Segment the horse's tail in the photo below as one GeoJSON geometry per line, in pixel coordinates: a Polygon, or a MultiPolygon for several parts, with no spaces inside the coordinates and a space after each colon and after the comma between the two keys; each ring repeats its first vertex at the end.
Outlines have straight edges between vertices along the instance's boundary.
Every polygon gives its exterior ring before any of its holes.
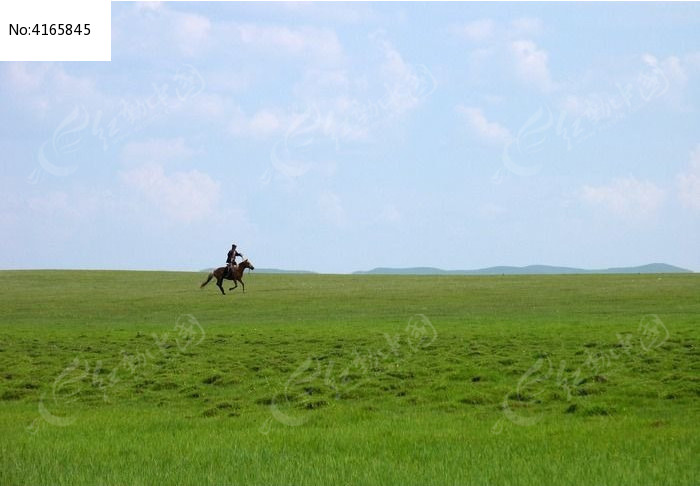
{"type": "Polygon", "coordinates": [[[200,285],[200,288],[202,288],[208,284],[212,279],[214,275],[214,273],[212,272],[210,272],[207,279],[200,285]]]}

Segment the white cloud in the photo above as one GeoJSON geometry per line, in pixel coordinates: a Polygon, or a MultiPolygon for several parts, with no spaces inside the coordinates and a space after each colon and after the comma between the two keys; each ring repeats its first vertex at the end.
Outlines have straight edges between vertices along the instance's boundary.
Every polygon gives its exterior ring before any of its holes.
{"type": "Polygon", "coordinates": [[[305,110],[288,111],[284,109],[274,108],[263,108],[252,114],[248,115],[239,108],[235,112],[229,125],[229,131],[233,136],[246,138],[250,137],[263,140],[273,139],[282,144],[284,150],[298,149],[311,145],[318,144],[324,138],[334,141],[341,140],[347,141],[364,139],[367,135],[367,127],[352,118],[354,106],[349,99],[339,96],[326,99],[319,99],[317,104],[309,104],[305,110]]]}
{"type": "Polygon", "coordinates": [[[314,119],[318,132],[337,141],[352,141],[365,140],[374,132],[392,122],[406,117],[424,102],[436,88],[436,80],[425,65],[413,64],[407,61],[399,50],[379,31],[368,36],[378,51],[367,54],[369,68],[364,72],[348,72],[348,70],[309,70],[293,91],[319,114],[314,119]]]}
{"type": "Polygon", "coordinates": [[[12,86],[15,90],[28,92],[41,88],[47,77],[47,73],[55,65],[47,63],[37,63],[11,62],[5,64],[5,81],[12,86]]]}
{"type": "Polygon", "coordinates": [[[492,39],[494,36],[496,28],[495,22],[491,19],[481,19],[473,21],[464,24],[452,26],[451,31],[457,36],[462,37],[474,42],[481,42],[492,39]]]}
{"type": "Polygon", "coordinates": [[[233,24],[232,28],[242,43],[276,55],[308,56],[326,62],[337,62],[341,60],[343,55],[342,47],[334,30],[326,28],[304,27],[292,28],[281,26],[248,23],[244,24],[233,24]]]}
{"type": "Polygon", "coordinates": [[[378,15],[370,2],[351,2],[347,3],[335,2],[326,2],[322,3],[303,1],[290,1],[278,3],[278,6],[286,11],[295,18],[304,18],[316,23],[328,24],[331,23],[340,23],[353,24],[374,22],[378,20],[378,15]]]}
{"type": "Polygon", "coordinates": [[[380,32],[369,35],[377,49],[368,59],[369,68],[359,73],[335,67],[326,68],[312,67],[305,69],[302,78],[293,88],[292,92],[298,102],[292,107],[265,107],[249,114],[239,108],[235,110],[228,129],[234,136],[264,139],[284,139],[285,144],[292,138],[294,145],[307,144],[317,144],[323,139],[334,143],[365,140],[378,128],[405,117],[422,104],[435,88],[435,80],[425,66],[412,64],[406,61],[400,52],[380,32]]]}
{"type": "Polygon", "coordinates": [[[134,7],[137,12],[151,11],[155,11],[159,10],[164,7],[164,2],[160,1],[140,1],[138,2],[134,2],[134,7]]]}
{"type": "Polygon", "coordinates": [[[228,129],[234,136],[241,137],[252,137],[262,139],[274,137],[279,137],[286,132],[291,123],[290,115],[283,110],[277,109],[266,108],[259,110],[251,115],[246,115],[239,107],[234,114],[228,129]]]}
{"type": "Polygon", "coordinates": [[[93,91],[95,83],[92,78],[71,75],[65,69],[62,63],[47,63],[13,62],[7,63],[6,74],[6,79],[17,91],[30,92],[53,90],[58,90],[61,95],[68,93],[85,95],[93,91]]]}
{"type": "Polygon", "coordinates": [[[162,166],[155,164],[148,164],[122,173],[122,179],[130,186],[136,189],[170,218],[176,221],[188,223],[204,219],[213,215],[220,193],[220,184],[206,174],[196,170],[185,172],[177,172],[170,175],[165,173],[162,166]]]}
{"type": "Polygon", "coordinates": [[[249,120],[250,128],[254,133],[269,134],[280,132],[286,124],[282,119],[282,117],[268,110],[260,110],[249,120]]]}
{"type": "Polygon", "coordinates": [[[691,153],[690,160],[688,166],[684,172],[678,174],[677,178],[679,189],[679,196],[684,205],[693,210],[700,211],[700,143],[691,153]]]}
{"type": "Polygon", "coordinates": [[[496,122],[489,121],[485,116],[483,111],[479,108],[460,105],[456,108],[459,113],[463,115],[471,131],[485,142],[497,144],[504,144],[508,142],[513,138],[509,130],[496,122]]]}
{"type": "Polygon", "coordinates": [[[676,56],[670,56],[664,59],[660,60],[652,54],[648,53],[642,55],[642,61],[648,66],[654,68],[659,68],[671,80],[677,83],[684,84],[687,82],[687,75],[683,66],[680,58],[676,56]]]}
{"type": "Polygon", "coordinates": [[[504,40],[538,36],[543,31],[543,24],[541,19],[534,17],[523,17],[514,19],[509,22],[497,22],[489,18],[484,18],[461,24],[453,25],[450,29],[453,34],[457,36],[473,42],[481,43],[486,42],[498,42],[504,40]]]}
{"type": "Polygon", "coordinates": [[[5,64],[2,78],[4,86],[9,89],[22,100],[23,106],[29,107],[40,115],[44,115],[58,103],[62,103],[72,99],[80,100],[84,103],[96,94],[95,81],[92,77],[72,75],[67,71],[62,63],[50,63],[10,62],[5,64]]]}
{"type": "MultiPolygon", "coordinates": [[[[377,134],[384,134],[383,129],[405,118],[422,104],[435,88],[435,80],[425,66],[412,64],[385,37],[382,31],[369,34],[370,48],[361,64],[353,66],[319,63],[304,64],[299,81],[292,87],[292,102],[281,106],[260,106],[253,109],[237,107],[228,110],[229,117],[228,131],[234,136],[274,141],[271,157],[273,164],[283,168],[277,172],[287,174],[304,174],[314,165],[328,160],[319,161],[316,156],[322,147],[339,149],[339,143],[365,141],[377,134]]],[[[280,44],[279,53],[287,49],[295,52],[308,42],[296,30],[290,29],[266,31],[267,39],[248,39],[252,43],[269,46],[280,44]]],[[[262,27],[251,28],[247,35],[262,27]]]]}
{"type": "Polygon", "coordinates": [[[195,150],[188,146],[182,137],[176,138],[152,138],[144,141],[136,142],[131,142],[125,145],[121,152],[122,160],[126,162],[163,162],[169,160],[187,158],[191,157],[197,153],[195,150]]]}
{"type": "Polygon", "coordinates": [[[526,82],[535,86],[544,92],[550,91],[555,87],[549,71],[548,62],[548,55],[546,51],[540,48],[531,40],[517,40],[510,43],[509,47],[514,63],[516,72],[521,79],[526,82]]]}
{"type": "Polygon", "coordinates": [[[150,3],[134,2],[134,6],[130,13],[113,18],[112,37],[112,45],[120,50],[126,50],[130,55],[150,59],[152,52],[158,52],[162,56],[174,55],[180,58],[184,57],[195,58],[205,52],[208,47],[220,45],[213,42],[215,35],[214,29],[215,23],[206,16],[197,13],[181,11],[169,4],[161,2],[150,3]]]}
{"type": "Polygon", "coordinates": [[[613,180],[609,185],[595,186],[583,186],[580,195],[583,201],[589,205],[596,206],[609,211],[619,217],[634,220],[642,220],[654,216],[664,201],[665,195],[663,190],[651,182],[647,181],[641,181],[633,177],[613,180]]]}
{"type": "Polygon", "coordinates": [[[385,88],[385,93],[381,103],[383,109],[391,116],[399,116],[417,107],[436,87],[436,82],[430,71],[424,65],[414,65],[406,62],[400,52],[380,33],[376,33],[371,36],[379,45],[384,58],[380,70],[385,88]]]}
{"type": "Polygon", "coordinates": [[[680,110],[688,109],[687,103],[685,99],[685,93],[689,78],[688,71],[690,59],[687,55],[684,59],[674,56],[670,56],[661,60],[649,53],[642,55],[642,61],[648,67],[639,73],[635,80],[640,92],[650,99],[660,97],[673,108],[680,110]]]}
{"type": "Polygon", "coordinates": [[[183,53],[188,56],[195,55],[202,47],[206,46],[209,40],[212,27],[210,20],[206,17],[201,15],[190,13],[177,13],[174,17],[175,22],[172,28],[176,33],[180,48],[183,53]]]}
{"type": "Polygon", "coordinates": [[[689,56],[671,56],[661,59],[648,53],[633,59],[633,64],[621,62],[615,69],[590,69],[579,77],[574,88],[558,100],[558,106],[574,118],[580,118],[595,123],[619,120],[657,100],[669,107],[684,112],[692,110],[686,95],[686,89],[692,73],[689,56]]]}
{"type": "Polygon", "coordinates": [[[196,102],[183,105],[183,111],[190,113],[196,117],[200,117],[206,120],[215,120],[219,122],[226,118],[233,104],[232,100],[228,97],[208,92],[202,92],[197,95],[196,102]]]}

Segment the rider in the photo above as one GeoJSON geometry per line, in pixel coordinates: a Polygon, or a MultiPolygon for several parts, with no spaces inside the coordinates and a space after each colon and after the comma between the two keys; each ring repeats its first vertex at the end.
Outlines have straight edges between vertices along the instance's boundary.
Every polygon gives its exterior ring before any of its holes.
{"type": "Polygon", "coordinates": [[[227,254],[226,266],[227,270],[227,276],[232,274],[233,268],[236,264],[235,260],[236,256],[244,257],[237,250],[237,245],[234,243],[231,248],[227,254]]]}

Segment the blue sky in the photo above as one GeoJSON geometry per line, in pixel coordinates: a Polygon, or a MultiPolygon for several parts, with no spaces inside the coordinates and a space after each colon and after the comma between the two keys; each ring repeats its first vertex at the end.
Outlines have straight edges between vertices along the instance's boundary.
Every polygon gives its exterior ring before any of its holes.
{"type": "Polygon", "coordinates": [[[196,270],[221,264],[232,241],[258,266],[342,273],[382,266],[430,266],[461,270],[498,265],[548,264],[600,268],[664,261],[700,272],[700,4],[512,3],[112,3],[112,61],[108,63],[0,63],[0,231],[3,236],[0,268],[87,268],[196,270]]]}

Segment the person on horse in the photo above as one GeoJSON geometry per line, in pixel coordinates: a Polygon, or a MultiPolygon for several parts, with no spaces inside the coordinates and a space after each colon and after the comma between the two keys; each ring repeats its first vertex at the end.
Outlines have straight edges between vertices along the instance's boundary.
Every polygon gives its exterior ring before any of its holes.
{"type": "Polygon", "coordinates": [[[232,274],[233,269],[236,264],[235,260],[236,256],[244,257],[237,250],[237,245],[234,243],[231,248],[227,254],[227,258],[226,263],[227,270],[226,277],[232,274]]]}

